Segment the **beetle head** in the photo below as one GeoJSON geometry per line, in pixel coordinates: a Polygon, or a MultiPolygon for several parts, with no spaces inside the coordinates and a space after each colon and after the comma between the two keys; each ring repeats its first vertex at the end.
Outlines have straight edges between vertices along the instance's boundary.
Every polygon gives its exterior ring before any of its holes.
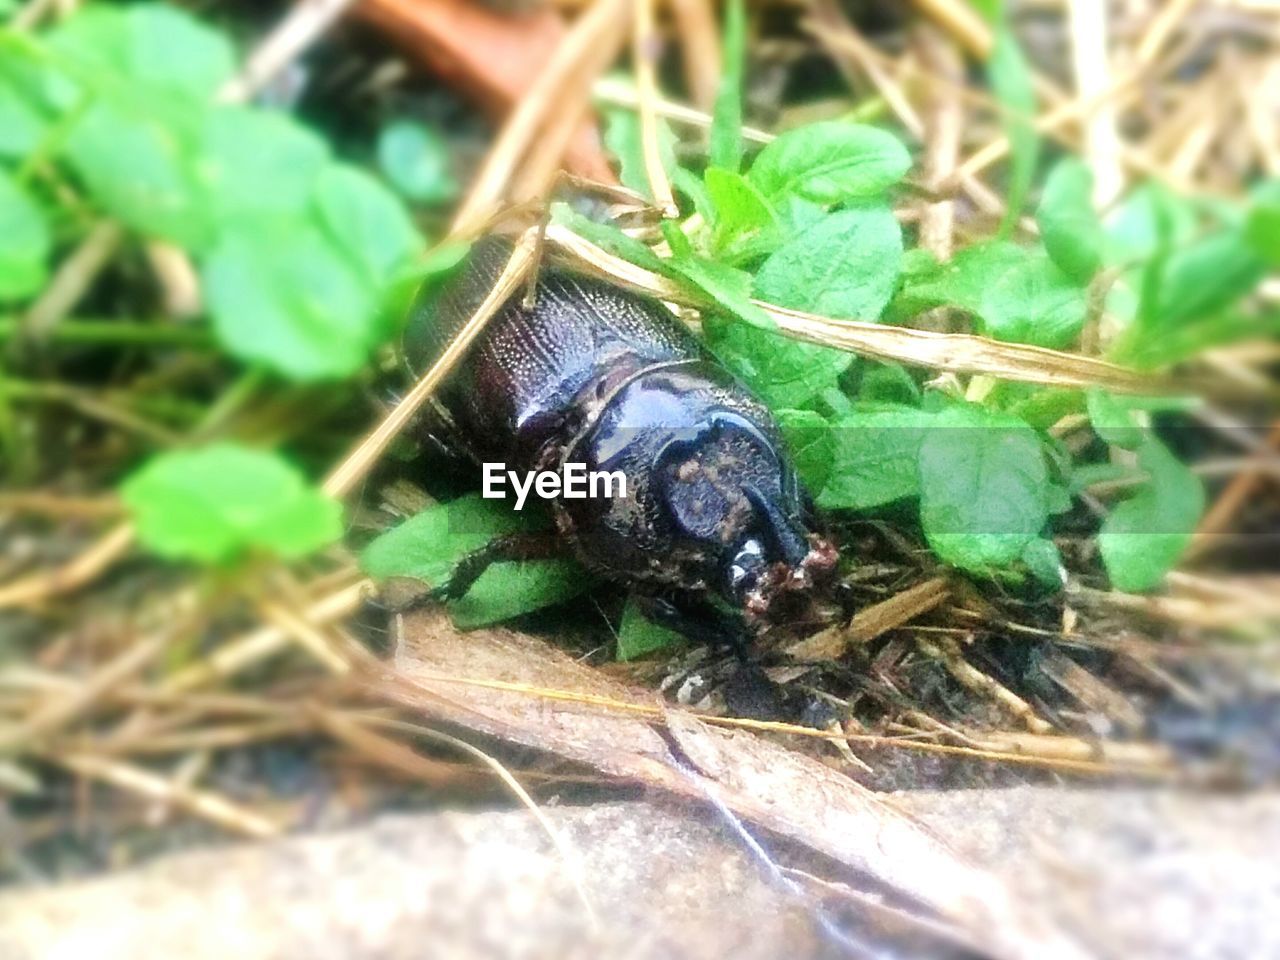
{"type": "Polygon", "coordinates": [[[673,440],[661,451],[658,464],[662,498],[670,519],[684,536],[703,543],[714,570],[711,581],[725,599],[743,612],[749,625],[758,626],[796,611],[831,582],[839,556],[833,544],[810,529],[801,489],[793,470],[772,441],[753,421],[737,413],[717,411],[689,437],[673,440]]]}

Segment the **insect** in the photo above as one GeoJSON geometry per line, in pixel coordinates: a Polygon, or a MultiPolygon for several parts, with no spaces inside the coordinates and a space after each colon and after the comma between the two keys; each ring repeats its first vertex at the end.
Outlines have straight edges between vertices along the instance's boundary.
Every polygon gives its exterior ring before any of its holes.
{"type": "MultiPolygon", "coordinates": [[[[646,615],[693,638],[742,648],[754,634],[801,604],[832,580],[839,555],[833,543],[814,529],[812,511],[771,414],[664,306],[597,279],[553,268],[540,274],[530,308],[516,295],[497,313],[433,399],[444,443],[478,464],[497,463],[516,471],[559,470],[565,463],[584,464],[588,471],[622,472],[626,479],[626,497],[555,498],[551,503],[556,530],[549,534],[502,537],[462,560],[441,595],[460,597],[492,561],[538,558],[569,549],[591,572],[632,587],[646,615]]],[[[405,334],[405,362],[418,374],[436,359],[490,291],[510,255],[510,242],[493,236],[474,244],[464,269],[416,306],[405,334]]]]}

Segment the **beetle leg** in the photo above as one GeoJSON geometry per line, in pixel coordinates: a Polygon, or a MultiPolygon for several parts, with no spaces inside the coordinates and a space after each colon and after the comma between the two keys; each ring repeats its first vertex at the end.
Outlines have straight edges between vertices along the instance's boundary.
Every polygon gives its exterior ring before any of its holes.
{"type": "Polygon", "coordinates": [[[484,546],[463,556],[455,566],[448,581],[430,593],[434,599],[454,600],[463,597],[487,569],[495,563],[544,559],[558,555],[563,551],[554,531],[514,533],[496,537],[484,546]]]}

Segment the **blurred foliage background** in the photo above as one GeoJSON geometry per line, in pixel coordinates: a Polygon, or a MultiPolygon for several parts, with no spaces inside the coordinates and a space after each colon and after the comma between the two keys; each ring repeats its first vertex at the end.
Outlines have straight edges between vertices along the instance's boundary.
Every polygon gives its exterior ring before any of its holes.
{"type": "MultiPolygon", "coordinates": [[[[914,3],[565,0],[513,5],[465,0],[372,0],[308,4],[0,2],[0,639],[0,783],[10,820],[0,871],[17,881],[96,869],[216,830],[264,837],[316,819],[342,822],[395,803],[451,804],[505,790],[469,755],[398,728],[416,718],[357,679],[398,640],[367,579],[439,582],[461,555],[522,521],[473,496],[405,431],[377,457],[360,443],[411,385],[395,349],[411,296],[448,274],[480,231],[543,221],[553,255],[641,285],[680,308],[715,354],[776,410],[807,484],[840,533],[858,617],[795,625],[768,644],[769,665],[827,705],[842,731],[872,738],[873,784],[913,785],[891,758],[921,742],[984,755],[952,776],[967,784],[1057,773],[1267,782],[1276,774],[1277,340],[1280,317],[1280,13],[1264,2],[918,1],[914,3]],[[612,188],[613,219],[587,215],[560,172],[612,188]]],[[[638,684],[674,689],[691,656],[714,677],[716,657],[688,649],[567,560],[497,565],[450,612],[463,628],[511,620],[638,684]]],[[[574,776],[532,761],[524,774],[547,790],[570,789],[574,776]]]]}

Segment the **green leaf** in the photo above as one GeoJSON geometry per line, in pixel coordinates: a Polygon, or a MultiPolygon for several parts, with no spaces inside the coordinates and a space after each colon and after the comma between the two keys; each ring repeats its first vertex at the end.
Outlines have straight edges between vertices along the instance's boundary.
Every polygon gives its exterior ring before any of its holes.
{"type": "Polygon", "coordinates": [[[55,81],[54,69],[45,50],[29,38],[18,34],[0,32],[0,157],[21,158],[33,152],[45,137],[50,123],[57,111],[51,95],[51,87],[55,81]]]}
{"type": "Polygon", "coordinates": [[[203,192],[203,203],[209,220],[219,224],[246,217],[301,217],[308,207],[318,175],[331,162],[328,147],[321,139],[287,115],[237,106],[219,106],[209,110],[202,125],[195,172],[203,192]]]}
{"type": "Polygon", "coordinates": [[[200,249],[210,240],[210,226],[205,209],[205,201],[190,161],[195,134],[191,127],[198,117],[175,117],[172,103],[160,97],[140,94],[99,100],[76,124],[64,147],[70,164],[104,210],[141,234],[172,240],[189,249],[200,249]]]}
{"type": "MultiPolygon", "coordinates": [[[[611,110],[606,112],[605,145],[618,158],[620,166],[620,179],[625,186],[649,199],[653,199],[644,161],[640,121],[636,112],[631,110],[611,110]]],[[[661,162],[668,175],[673,175],[678,168],[675,152],[676,138],[665,121],[658,119],[658,145],[661,162]]]]}
{"type": "Polygon", "coordinates": [[[251,224],[226,230],[202,265],[203,285],[217,336],[229,352],[247,362],[258,362],[294,380],[307,381],[348,376],[364,363],[381,329],[375,295],[345,252],[336,248],[326,234],[307,220],[289,224],[251,224]]]}
{"type": "Polygon", "coordinates": [[[200,449],[174,451],[158,456],[127,480],[120,493],[134,516],[140,541],[150,550],[166,558],[193,560],[207,564],[224,563],[248,551],[261,550],[289,558],[303,556],[342,537],[341,505],[309,485],[298,471],[276,454],[228,444],[217,444],[200,449]]]}
{"type": "MultiPolygon", "coordinates": [[[[447,582],[459,560],[501,535],[547,529],[550,521],[542,512],[514,511],[502,503],[471,494],[445,504],[437,504],[381,535],[366,547],[360,558],[362,568],[377,581],[399,576],[416,579],[437,587],[447,582]]],[[[471,628],[497,622],[568,599],[590,589],[594,582],[575,561],[557,559],[495,564],[481,576],[464,597],[449,604],[450,613],[458,627],[471,628]]]]}
{"type": "Polygon", "coordinates": [[[940,412],[921,444],[919,460],[922,526],[930,546],[941,560],[958,568],[989,576],[1005,571],[1021,560],[1029,544],[1039,536],[1048,519],[1048,470],[1038,436],[1029,426],[1011,415],[987,412],[973,406],[957,406],[940,412]]]}
{"type": "Polygon", "coordinates": [[[894,363],[882,362],[880,363],[868,363],[863,369],[858,391],[858,399],[864,403],[872,403],[917,406],[921,399],[921,390],[912,377],[903,367],[894,363]]]}
{"type": "Polygon", "coordinates": [[[496,564],[483,573],[465,596],[448,604],[448,609],[455,624],[462,629],[471,629],[491,624],[569,600],[591,589],[595,582],[575,560],[554,559],[496,564]]]}
{"type": "Polygon", "coordinates": [[[774,204],[791,195],[824,205],[878,196],[904,176],[912,162],[904,144],[891,134],[873,127],[832,121],[806,125],[783,134],[763,148],[750,169],[749,179],[774,204]]]}
{"type": "Polygon", "coordinates": [[[743,0],[729,0],[725,6],[722,74],[714,108],[710,137],[709,166],[733,173],[740,171],[742,157],[742,88],[745,51],[745,17],[743,0]]]}
{"type": "Polygon", "coordinates": [[[1052,540],[1045,538],[1037,538],[1028,542],[1020,560],[1037,583],[1049,590],[1060,590],[1065,584],[1065,570],[1060,551],[1052,540]]]}
{"type": "Polygon", "coordinates": [[[664,221],[662,225],[663,233],[673,254],[664,262],[665,272],[685,282],[717,306],[751,325],[771,331],[775,326],[769,315],[751,301],[752,278],[749,274],[695,253],[688,239],[674,222],[664,221]]]}
{"type": "Polygon", "coordinates": [[[1273,267],[1280,266],[1280,180],[1270,180],[1255,191],[1252,196],[1245,226],[1245,235],[1254,252],[1266,259],[1273,267]]]}
{"type": "Polygon", "coordinates": [[[904,266],[911,266],[911,271],[905,275],[904,289],[899,297],[903,309],[913,312],[944,305],[952,305],[975,314],[980,312],[986,290],[1006,273],[1026,262],[1029,252],[1015,244],[1005,241],[991,241],[971,245],[957,252],[949,263],[931,265],[917,256],[904,257],[904,266]]]}
{"type": "Polygon", "coordinates": [[[783,241],[784,235],[777,213],[771,205],[745,176],[711,166],[705,173],[705,186],[714,214],[712,237],[712,249],[719,260],[734,263],[769,254],[783,241]]]}
{"type": "Polygon", "coordinates": [[[1138,465],[1150,475],[1150,481],[1133,496],[1117,505],[1106,518],[1098,537],[1100,552],[1113,586],[1121,591],[1138,592],[1153,589],[1175,565],[1190,541],[1205,505],[1205,494],[1200,480],[1156,439],[1150,438],[1138,451],[1138,465]]]}
{"type": "Polygon", "coordinates": [[[546,516],[536,511],[515,511],[503,502],[483,498],[478,494],[470,494],[444,504],[435,504],[382,534],[365,548],[360,557],[361,568],[377,581],[397,577],[417,579],[435,587],[444,585],[457,563],[467,554],[484,546],[496,537],[507,534],[539,531],[550,526],[546,516]]]}
{"type": "Polygon", "coordinates": [[[1046,251],[1054,263],[1077,283],[1088,284],[1100,266],[1104,241],[1103,228],[1092,206],[1093,175],[1086,165],[1074,157],[1066,157],[1055,165],[1047,177],[1036,217],[1046,251]]]}
{"type": "Polygon", "coordinates": [[[582,215],[563,201],[551,204],[551,222],[564,226],[601,249],[633,264],[658,273],[668,274],[668,264],[660,258],[643,242],[627,234],[611,223],[600,223],[582,215]]]}
{"type": "Polygon", "coordinates": [[[829,215],[778,249],[763,265],[756,276],[756,292],[761,299],[782,306],[841,319],[877,320],[897,285],[903,253],[901,229],[887,206],[843,210],[829,215]]]}
{"type": "Polygon", "coordinates": [[[653,622],[642,613],[634,598],[628,596],[618,633],[616,660],[621,661],[630,661],[660,650],[679,645],[685,642],[685,638],[679,633],[653,622]]]}
{"type": "Polygon", "coordinates": [[[982,294],[977,311],[982,321],[982,331],[997,339],[1052,348],[1065,348],[1078,337],[1087,315],[1086,293],[1045,256],[1038,253],[1027,252],[1023,260],[991,279],[982,294]]]}
{"type": "Polygon", "coordinates": [[[1189,321],[1217,313],[1253,291],[1266,272],[1266,264],[1254,250],[1241,227],[1227,227],[1219,232],[1170,253],[1160,263],[1151,265],[1159,272],[1144,294],[1140,313],[1144,327],[1152,331],[1173,329],[1189,321]]]}
{"type": "Polygon", "coordinates": [[[999,24],[995,31],[995,44],[986,66],[989,83],[1003,111],[1003,125],[1010,144],[1010,174],[1005,193],[1006,209],[1001,232],[1007,234],[1020,215],[1035,174],[1040,151],[1040,141],[1032,122],[1037,106],[1031,71],[1013,33],[1006,24],[999,24]]]}
{"type": "Polygon", "coordinates": [[[983,332],[1002,340],[1058,348],[1068,345],[1078,336],[1087,314],[1086,293],[1059,269],[1042,250],[1024,248],[1003,240],[973,245],[958,252],[950,263],[941,265],[938,273],[923,273],[921,281],[910,279],[895,302],[895,308],[918,312],[933,306],[952,305],[977,315],[983,332]]]}
{"type": "Polygon", "coordinates": [[[336,164],[322,171],[316,183],[315,198],[321,221],[336,248],[344,250],[375,290],[383,290],[397,270],[422,249],[423,240],[399,199],[370,175],[354,167],[336,164]]]}
{"type": "Polygon", "coordinates": [[[459,186],[451,171],[448,147],[443,138],[433,130],[418,122],[402,120],[390,123],[383,128],[378,137],[377,152],[380,167],[387,179],[402,195],[411,200],[429,204],[441,204],[449,202],[458,195],[459,186]]]}
{"type": "Polygon", "coordinates": [[[49,45],[61,56],[94,73],[110,76],[134,85],[205,102],[235,73],[235,58],[229,41],[221,34],[180,9],[163,3],[144,3],[122,7],[94,4],[83,7],[49,34],[49,45]]]}
{"type": "Polygon", "coordinates": [[[835,457],[835,436],[830,423],[816,411],[800,409],[778,409],[775,413],[789,450],[791,461],[811,496],[817,497],[824,488],[833,470],[835,457]]]}
{"type": "MultiPolygon", "coordinates": [[[[892,294],[902,253],[901,229],[887,208],[845,210],[826,217],[771,255],[756,276],[756,292],[762,299],[782,306],[844,318],[876,319],[892,294]]],[[[704,333],[713,351],[773,407],[798,407],[830,385],[854,360],[852,353],[801,342],[773,331],[709,318],[704,324],[704,333]]]]}
{"type": "Polygon", "coordinates": [[[1104,226],[1106,236],[1104,258],[1107,263],[1121,266],[1152,258],[1158,251],[1182,245],[1191,240],[1197,229],[1197,216],[1193,207],[1184,199],[1155,180],[1141,185],[1130,192],[1106,218],[1104,226]]]}
{"type": "Polygon", "coordinates": [[[47,280],[51,238],[45,215],[35,201],[0,167],[0,302],[22,299],[38,292],[47,280]]]}
{"type": "Polygon", "coordinates": [[[1124,398],[1099,389],[1088,390],[1086,397],[1087,410],[1094,432],[1106,443],[1126,449],[1135,450],[1144,443],[1146,432],[1136,421],[1133,415],[1133,406],[1124,398]]]}
{"type": "Polygon", "coordinates": [[[709,314],[703,318],[702,328],[706,342],[718,359],[746,383],[770,406],[776,408],[797,407],[835,383],[837,378],[855,359],[848,352],[796,340],[775,330],[762,329],[723,315],[709,314]]]}
{"type": "Polygon", "coordinates": [[[910,407],[890,407],[880,409],[857,409],[841,417],[832,427],[834,455],[829,477],[817,499],[818,505],[826,509],[866,510],[920,495],[920,449],[938,415],[910,407]]]}

